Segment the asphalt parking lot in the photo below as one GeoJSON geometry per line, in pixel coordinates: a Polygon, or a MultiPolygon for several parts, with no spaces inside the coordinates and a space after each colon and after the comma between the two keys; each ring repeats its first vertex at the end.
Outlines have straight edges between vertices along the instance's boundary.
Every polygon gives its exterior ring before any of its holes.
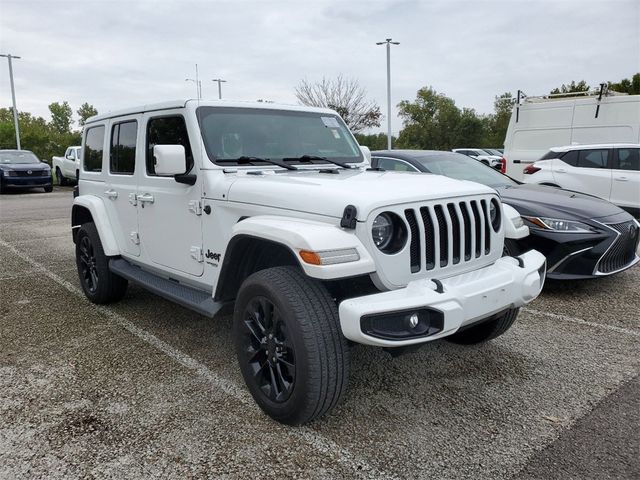
{"type": "Polygon", "coordinates": [[[522,311],[514,329],[485,346],[464,347],[442,342],[427,345],[416,353],[395,358],[380,350],[356,346],[353,351],[352,374],[347,399],[330,416],[303,428],[283,427],[262,414],[245,390],[232,347],[228,312],[209,320],[132,286],[122,303],[98,307],[88,302],[79,290],[70,231],[71,189],[57,189],[52,193],[4,194],[0,199],[0,478],[154,477],[169,478],[493,478],[640,478],[639,392],[640,352],[640,265],[611,278],[577,283],[549,283],[542,296],[522,311]]]}

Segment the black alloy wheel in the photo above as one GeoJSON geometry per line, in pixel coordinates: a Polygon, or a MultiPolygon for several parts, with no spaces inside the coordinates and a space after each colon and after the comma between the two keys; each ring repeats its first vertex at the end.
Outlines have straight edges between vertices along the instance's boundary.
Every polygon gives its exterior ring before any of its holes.
{"type": "Polygon", "coordinates": [[[95,294],[98,288],[99,281],[96,266],[96,257],[94,252],[94,248],[89,237],[90,236],[84,236],[80,239],[79,248],[80,255],[79,255],[81,275],[87,289],[91,294],[95,294]]]}
{"type": "Polygon", "coordinates": [[[254,297],[247,305],[244,314],[244,332],[242,346],[251,370],[260,389],[271,401],[279,403],[286,401],[291,394],[295,383],[296,373],[294,348],[285,323],[276,307],[265,296],[254,297]]]}

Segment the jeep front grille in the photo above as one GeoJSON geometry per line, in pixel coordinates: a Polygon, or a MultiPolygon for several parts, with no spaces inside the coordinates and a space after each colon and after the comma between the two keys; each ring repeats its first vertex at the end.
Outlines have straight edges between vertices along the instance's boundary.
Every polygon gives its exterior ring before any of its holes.
{"type": "Polygon", "coordinates": [[[635,251],[637,247],[639,238],[639,230],[635,223],[632,219],[631,221],[615,224],[608,224],[607,226],[617,231],[619,234],[611,246],[599,261],[597,271],[604,274],[614,272],[625,267],[635,260],[635,251]]]}
{"type": "Polygon", "coordinates": [[[472,261],[482,256],[490,254],[491,248],[491,237],[488,199],[453,202],[405,209],[404,213],[409,229],[411,237],[410,250],[410,265],[412,273],[426,271],[472,261]]]}

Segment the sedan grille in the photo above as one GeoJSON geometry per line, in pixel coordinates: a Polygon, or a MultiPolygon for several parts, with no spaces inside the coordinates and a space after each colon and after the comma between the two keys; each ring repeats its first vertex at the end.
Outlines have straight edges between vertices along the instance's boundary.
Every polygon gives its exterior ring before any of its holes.
{"type": "Polygon", "coordinates": [[[416,273],[468,262],[489,254],[491,250],[491,238],[488,199],[475,200],[446,203],[407,209],[404,212],[411,235],[410,254],[411,273],[416,273]]]}
{"type": "Polygon", "coordinates": [[[621,269],[630,264],[635,258],[635,253],[638,243],[640,231],[634,220],[626,222],[606,225],[619,233],[619,234],[607,252],[602,257],[599,262],[597,269],[599,273],[611,273],[621,269]]]}

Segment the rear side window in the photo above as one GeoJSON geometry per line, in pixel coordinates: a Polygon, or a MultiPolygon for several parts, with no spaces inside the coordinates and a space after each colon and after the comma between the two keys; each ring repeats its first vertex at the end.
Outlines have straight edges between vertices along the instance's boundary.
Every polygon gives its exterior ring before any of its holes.
{"type": "Polygon", "coordinates": [[[617,150],[617,160],[615,168],[622,170],[640,171],[640,148],[622,148],[617,150]]]}
{"type": "Polygon", "coordinates": [[[105,126],[96,126],[88,129],[86,134],[84,152],[82,156],[84,160],[84,171],[91,172],[102,172],[102,162],[105,130],[105,126]]]}
{"type": "Polygon", "coordinates": [[[377,167],[387,171],[395,171],[414,172],[418,170],[416,168],[403,161],[395,160],[393,159],[378,157],[377,167]]]}
{"type": "Polygon", "coordinates": [[[607,168],[609,151],[608,149],[604,149],[600,150],[592,149],[594,150],[580,150],[578,158],[578,167],[583,168],[607,168]]]}
{"type": "Polygon", "coordinates": [[[544,160],[560,158],[562,154],[560,152],[556,152],[552,150],[549,151],[540,158],[540,160],[544,160]]]}
{"type": "Polygon", "coordinates": [[[558,155],[557,158],[559,158],[564,162],[569,165],[576,167],[578,166],[578,157],[579,151],[577,150],[573,150],[565,153],[561,155],[558,155]]]}
{"type": "Polygon", "coordinates": [[[149,120],[147,128],[147,140],[146,167],[148,175],[155,175],[155,165],[153,153],[153,147],[156,145],[182,145],[185,150],[187,165],[187,169],[185,173],[189,172],[193,166],[194,162],[185,122],[183,116],[170,116],[164,117],[153,118],[149,120]]]}
{"type": "Polygon", "coordinates": [[[135,161],[137,134],[137,120],[115,124],[112,128],[110,155],[110,172],[116,174],[133,175],[135,168],[135,161]]]}

